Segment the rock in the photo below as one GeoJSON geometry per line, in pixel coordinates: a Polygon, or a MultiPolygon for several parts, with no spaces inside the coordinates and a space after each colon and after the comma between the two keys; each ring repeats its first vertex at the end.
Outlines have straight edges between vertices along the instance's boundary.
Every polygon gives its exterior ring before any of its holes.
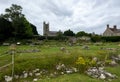
{"type": "Polygon", "coordinates": [[[28,77],[28,73],[24,73],[23,78],[27,78],[28,77]]]}
{"type": "Polygon", "coordinates": [[[60,50],[64,52],[66,50],[65,47],[61,47],[60,50]]]}
{"type": "Polygon", "coordinates": [[[30,71],[29,76],[33,76],[33,73],[31,72],[30,71]]]}
{"type": "Polygon", "coordinates": [[[89,46],[85,45],[81,48],[88,50],[89,48],[89,46]]]}
{"type": "Polygon", "coordinates": [[[118,55],[119,60],[120,59],[120,55],[118,55]]]}
{"type": "Polygon", "coordinates": [[[104,67],[100,67],[97,69],[101,70],[104,70],[104,67]]]}
{"type": "Polygon", "coordinates": [[[58,63],[60,64],[56,66],[57,71],[58,70],[65,69],[65,65],[63,64],[58,63]]]}
{"type": "Polygon", "coordinates": [[[54,71],[54,75],[57,75],[59,73],[55,72],[54,71]]]}
{"type": "Polygon", "coordinates": [[[78,72],[77,68],[73,67],[72,66],[72,69],[74,72],[78,72]]]}
{"type": "Polygon", "coordinates": [[[90,68],[86,71],[86,74],[90,76],[90,77],[97,78],[104,80],[113,79],[117,78],[117,76],[105,71],[104,68],[105,67],[98,67],[100,68],[92,67],[90,68]]]}
{"type": "Polygon", "coordinates": [[[62,76],[64,73],[65,72],[61,72],[62,76]]]}
{"type": "Polygon", "coordinates": [[[120,60],[119,56],[115,57],[116,56],[112,56],[112,59],[116,61],[120,61],[120,60]]]}
{"type": "Polygon", "coordinates": [[[35,78],[34,77],[33,82],[37,82],[38,80],[39,79],[35,78]]]}
{"type": "Polygon", "coordinates": [[[37,68],[38,69],[33,70],[33,73],[39,72],[41,70],[37,68]]]}
{"type": "Polygon", "coordinates": [[[40,71],[39,67],[38,69],[37,67],[36,72],[40,71]]]}
{"type": "Polygon", "coordinates": [[[12,81],[12,77],[5,75],[5,81],[7,82],[11,82],[12,81]]]}
{"type": "Polygon", "coordinates": [[[56,76],[52,73],[51,72],[50,77],[54,77],[56,76]]]}
{"type": "Polygon", "coordinates": [[[35,76],[40,76],[42,74],[40,73],[35,73],[35,76]]]}
{"type": "Polygon", "coordinates": [[[17,79],[19,78],[19,75],[14,75],[14,78],[17,79]]]}
{"type": "Polygon", "coordinates": [[[69,74],[74,72],[70,70],[67,70],[66,73],[69,74]]]}
{"type": "Polygon", "coordinates": [[[19,45],[22,43],[18,42],[15,44],[19,45]]]}
{"type": "Polygon", "coordinates": [[[108,72],[105,73],[106,77],[107,77],[111,79],[113,79],[117,78],[117,76],[108,72]]]}
{"type": "Polygon", "coordinates": [[[99,78],[104,80],[106,77],[104,74],[101,74],[99,78]]]}
{"type": "Polygon", "coordinates": [[[3,46],[9,46],[11,44],[9,43],[3,43],[3,46]]]}
{"type": "Polygon", "coordinates": [[[111,66],[117,66],[118,65],[115,60],[112,60],[110,63],[111,66]]]}
{"type": "Polygon", "coordinates": [[[98,58],[96,57],[95,56],[92,60],[96,62],[98,61],[98,58]]]}

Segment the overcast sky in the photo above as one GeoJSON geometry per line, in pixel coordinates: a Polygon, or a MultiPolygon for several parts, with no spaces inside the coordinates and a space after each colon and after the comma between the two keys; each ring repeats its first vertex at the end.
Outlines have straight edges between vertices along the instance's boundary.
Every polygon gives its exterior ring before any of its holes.
{"type": "Polygon", "coordinates": [[[44,33],[43,32],[43,21],[49,22],[50,24],[50,30],[54,31],[58,31],[59,30],[64,31],[70,29],[74,31],[75,33],[79,31],[81,31],[90,32],[90,33],[94,32],[101,35],[106,28],[106,24],[110,24],[111,28],[113,25],[117,25],[119,29],[120,27],[120,0],[0,0],[0,14],[5,12],[3,11],[7,8],[8,8],[13,4],[21,5],[23,9],[23,12],[28,20],[30,22],[36,26],[39,33],[40,34],[44,33]]]}

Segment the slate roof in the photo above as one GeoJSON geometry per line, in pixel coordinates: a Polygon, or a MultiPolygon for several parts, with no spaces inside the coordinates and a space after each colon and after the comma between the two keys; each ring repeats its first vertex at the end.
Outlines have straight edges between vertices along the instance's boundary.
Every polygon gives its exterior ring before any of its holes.
{"type": "Polygon", "coordinates": [[[112,32],[116,33],[120,33],[120,29],[114,28],[109,28],[112,32]]]}

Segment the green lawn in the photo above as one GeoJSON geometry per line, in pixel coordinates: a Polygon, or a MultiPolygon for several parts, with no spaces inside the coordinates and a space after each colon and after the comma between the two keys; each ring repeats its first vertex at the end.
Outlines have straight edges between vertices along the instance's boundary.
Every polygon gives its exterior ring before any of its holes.
{"type": "MultiPolygon", "coordinates": [[[[72,46],[65,45],[67,44],[63,42],[45,42],[44,45],[31,46],[27,45],[23,45],[17,46],[16,51],[22,50],[39,49],[40,51],[41,52],[31,53],[16,53],[15,56],[15,74],[19,74],[23,72],[24,71],[29,71],[37,68],[44,69],[48,69],[50,71],[54,71],[55,67],[55,65],[59,63],[59,62],[63,63],[68,66],[74,66],[75,62],[79,56],[90,57],[95,57],[95,56],[101,59],[102,60],[104,60],[105,56],[110,54],[115,53],[120,54],[120,51],[114,51],[114,52],[110,50],[100,50],[101,47],[106,48],[119,48],[120,50],[120,46],[117,45],[120,43],[105,43],[101,45],[94,45],[93,43],[89,44],[81,44],[79,47],[78,45],[74,46],[70,47],[72,46]],[[91,48],[88,50],[84,50],[81,45],[87,45],[91,48]],[[65,53],[64,51],[63,53],[60,49],[61,47],[65,47],[66,49],[65,53]]],[[[94,79],[87,76],[83,74],[75,73],[76,74],[72,74],[66,75],[68,74],[57,76],[59,77],[49,79],[45,78],[41,80],[37,81],[40,82],[75,82],[103,82],[102,80],[94,79]]],[[[9,47],[7,46],[0,46],[0,67],[11,62],[11,55],[7,55],[3,57],[2,56],[1,54],[5,52],[5,51],[9,51],[9,47]]],[[[0,71],[0,81],[2,81],[3,77],[5,74],[10,75],[11,73],[11,66],[8,67],[1,70],[0,71]]],[[[116,67],[107,67],[106,69],[111,72],[114,73],[120,77],[120,73],[119,72],[120,66],[116,67]]],[[[119,82],[120,80],[120,78],[117,79],[112,81],[115,82],[119,82]]],[[[28,80],[32,81],[31,78],[26,78],[28,79],[24,79],[24,80],[28,80]]],[[[23,80],[23,79],[19,81],[22,82],[23,82],[23,80]]]]}

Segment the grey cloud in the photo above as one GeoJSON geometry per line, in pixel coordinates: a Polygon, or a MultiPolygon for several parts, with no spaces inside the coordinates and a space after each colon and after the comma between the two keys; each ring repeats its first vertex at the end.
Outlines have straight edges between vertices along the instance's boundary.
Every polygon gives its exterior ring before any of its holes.
{"type": "Polygon", "coordinates": [[[60,1],[56,1],[55,3],[55,0],[49,0],[48,3],[43,4],[41,7],[45,10],[49,10],[49,12],[51,12],[58,16],[71,16],[72,15],[72,11],[64,5],[61,4],[60,1]]]}
{"type": "Polygon", "coordinates": [[[37,26],[37,28],[40,34],[42,34],[42,22],[45,21],[49,22],[50,24],[50,29],[53,30],[60,30],[64,31],[68,29],[70,29],[74,31],[75,32],[82,31],[91,32],[95,31],[93,32],[100,34],[98,33],[103,33],[103,32],[106,28],[106,24],[110,24],[111,26],[115,24],[119,26],[117,27],[120,28],[120,7],[120,0],[33,0],[35,1],[31,0],[0,0],[0,6],[1,4],[0,10],[0,14],[4,12],[2,11],[6,8],[10,7],[11,4],[17,4],[22,6],[23,8],[23,14],[25,14],[25,15],[30,22],[37,26]]]}

